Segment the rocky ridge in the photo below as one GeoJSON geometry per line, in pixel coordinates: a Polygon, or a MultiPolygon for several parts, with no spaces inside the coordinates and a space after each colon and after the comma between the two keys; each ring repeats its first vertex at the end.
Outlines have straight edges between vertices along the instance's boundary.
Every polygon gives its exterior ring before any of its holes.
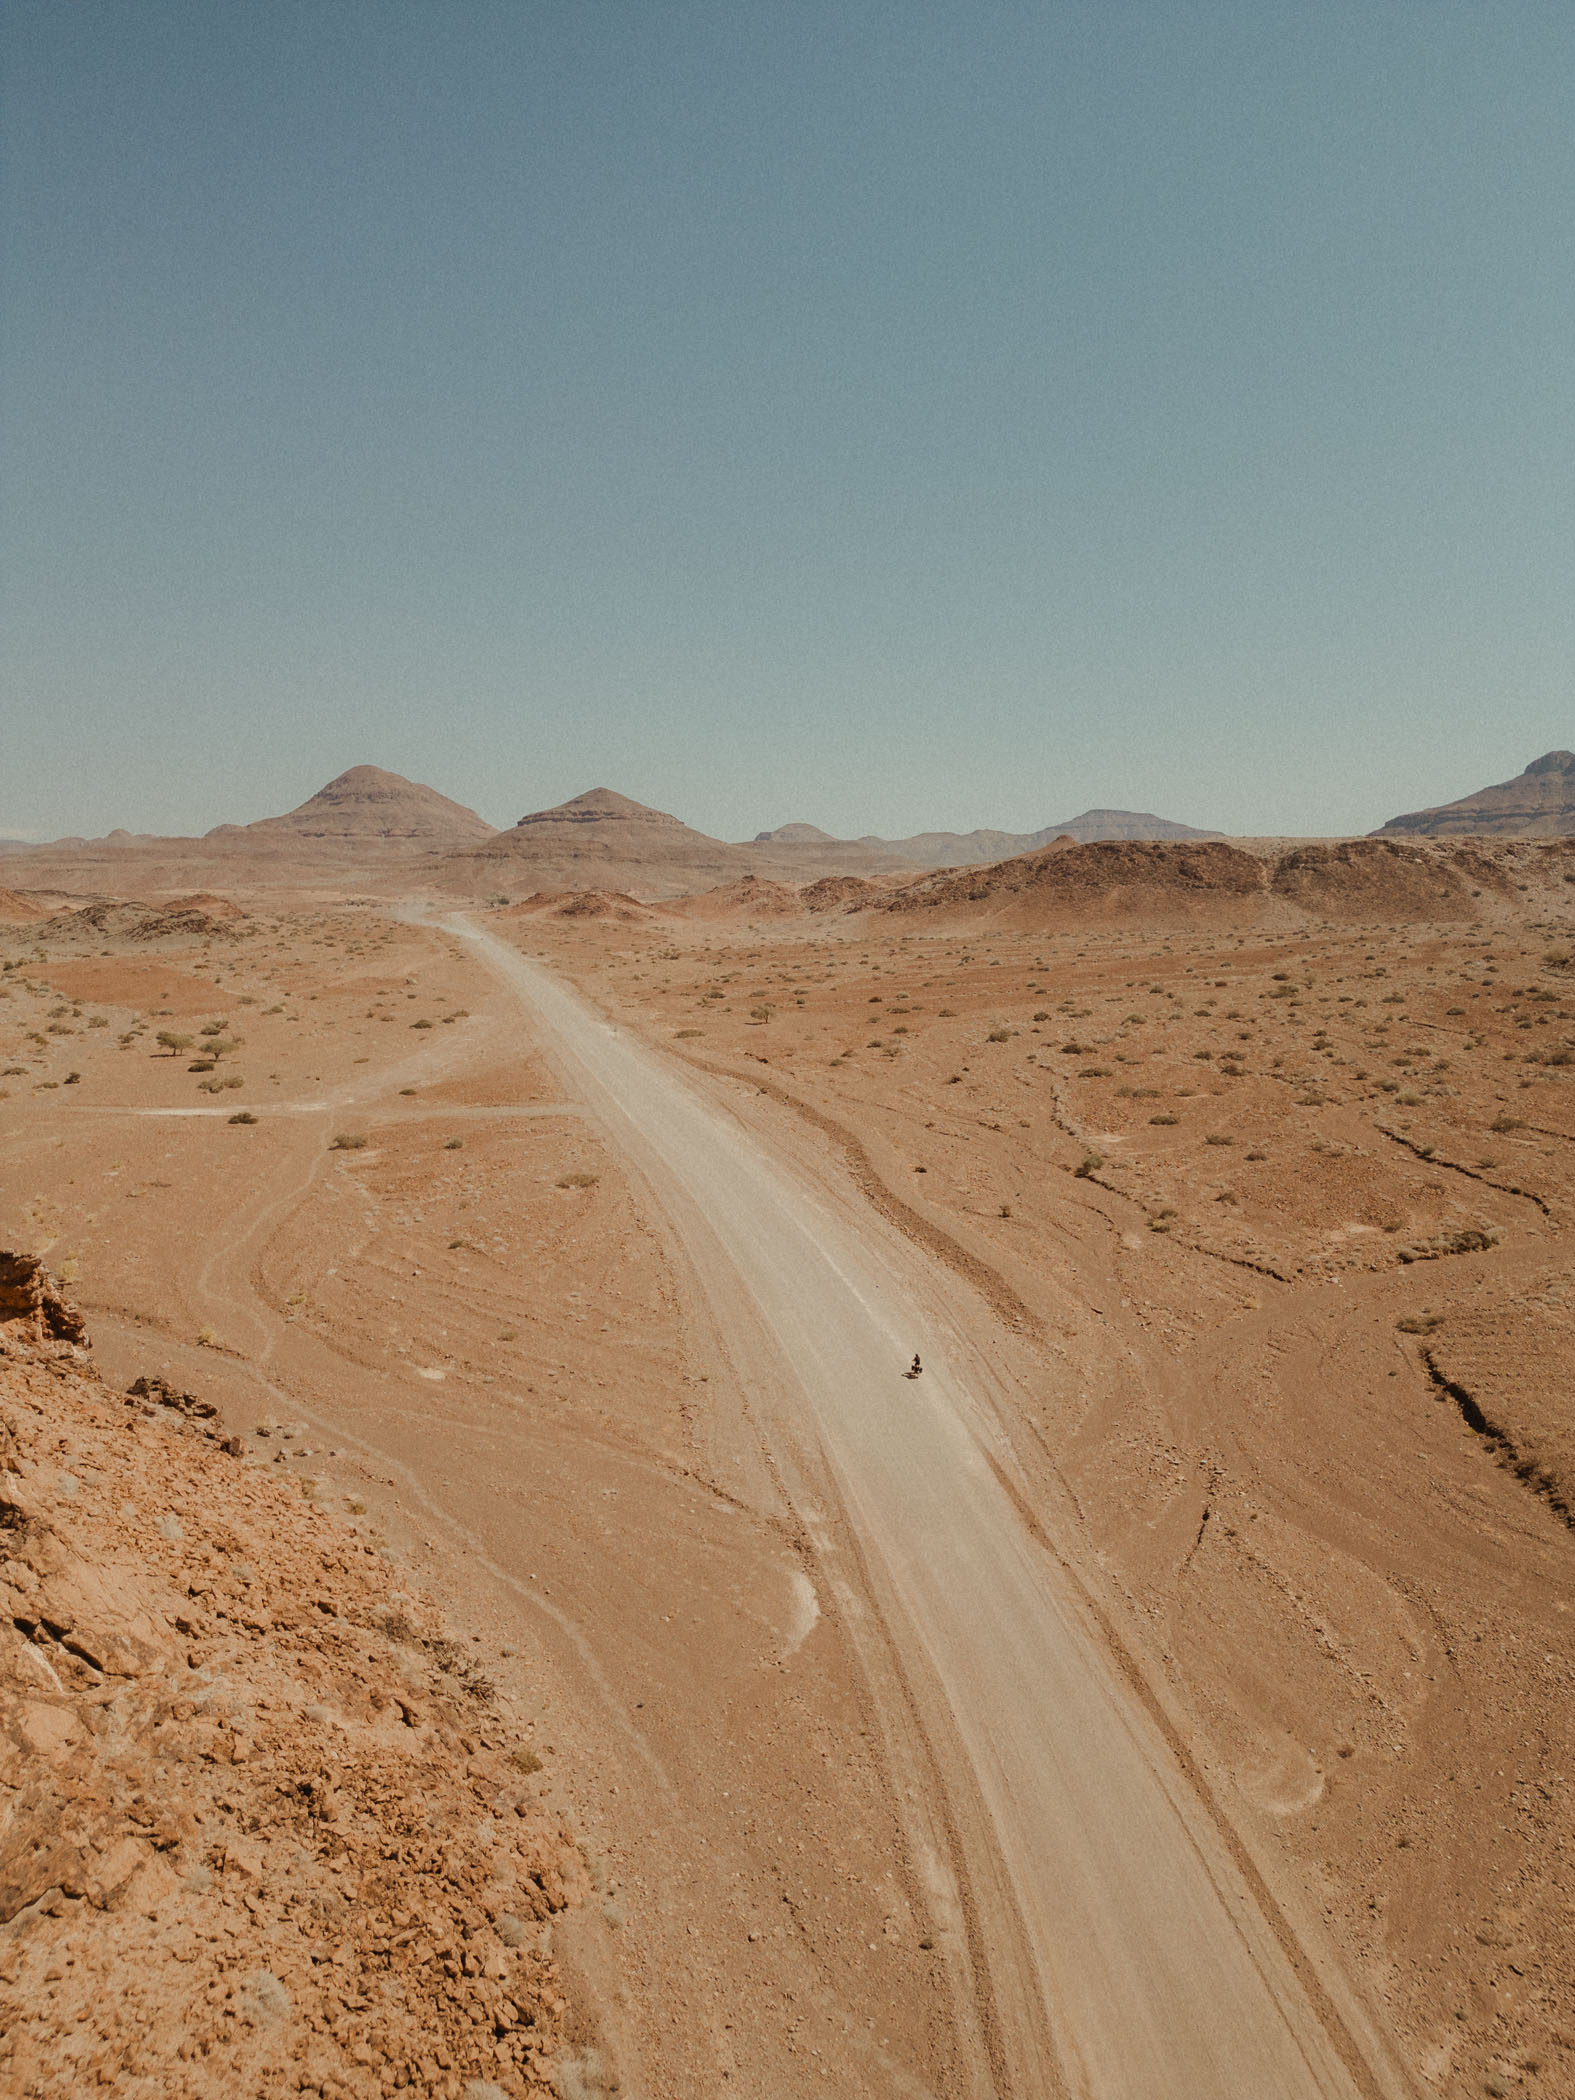
{"type": "Polygon", "coordinates": [[[968,916],[1002,916],[1025,925],[1069,917],[1096,923],[1126,919],[1292,923],[1302,915],[1330,921],[1444,922],[1515,916],[1527,909],[1571,909],[1570,884],[1575,881],[1575,844],[1562,841],[1408,841],[1375,837],[1306,845],[1264,856],[1224,841],[1105,841],[1081,846],[1060,840],[1029,855],[968,869],[942,871],[891,892],[882,908],[894,913],[933,909],[968,916]]]}

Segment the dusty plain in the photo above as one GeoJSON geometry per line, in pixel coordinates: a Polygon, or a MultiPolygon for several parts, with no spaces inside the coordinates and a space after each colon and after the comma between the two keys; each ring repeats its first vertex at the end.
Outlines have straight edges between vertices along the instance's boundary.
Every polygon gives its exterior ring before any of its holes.
{"type": "MultiPolygon", "coordinates": [[[[1430,919],[1425,885],[1356,884],[1335,917],[1210,899],[1095,913],[953,878],[908,909],[852,878],[838,896],[763,883],[676,905],[572,895],[473,914],[688,1070],[772,1152],[842,1184],[970,1292],[1032,1398],[1002,1415],[1026,1506],[1099,1612],[1113,1651],[1293,1937],[1316,1938],[1427,2094],[1561,2093],[1575,2087],[1575,1566],[1569,1224],[1575,1213],[1575,899],[1560,862],[1430,919]]],[[[560,2092],[945,2095],[1014,2090],[992,2041],[988,1945],[949,1954],[937,1878],[946,1804],[899,1728],[844,1569],[831,1580],[801,1498],[732,1373],[675,1233],[536,1051],[519,1008],[448,915],[349,903],[283,908],[192,899],[184,926],[22,920],[0,931],[0,1244],[44,1256],[85,1313],[99,1370],[116,1390],[153,1373],[217,1406],[250,1474],[286,1481],[394,1592],[434,1592],[514,1719],[543,1828],[568,1832],[584,1873],[537,1945],[561,1992],[560,2092]]],[[[30,2029],[30,2092],[71,2092],[76,2005],[30,2029]]],[[[318,2089],[371,2094],[421,2081],[372,2038],[318,2089]]],[[[106,2061],[110,2091],[224,2092],[222,2064],[196,2055],[154,2087],[106,2061]]],[[[84,1903],[86,1939],[110,1945],[124,1921],[84,1903]]],[[[490,2072],[500,2091],[530,2091],[525,2058],[490,2072]]],[[[428,2089],[464,2091],[457,2057],[428,2089]]]]}

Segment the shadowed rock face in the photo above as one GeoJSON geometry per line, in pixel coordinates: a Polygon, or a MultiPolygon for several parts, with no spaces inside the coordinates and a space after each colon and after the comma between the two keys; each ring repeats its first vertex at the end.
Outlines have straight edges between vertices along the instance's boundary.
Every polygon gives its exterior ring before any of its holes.
{"type": "Polygon", "coordinates": [[[1502,836],[1562,836],[1575,834],[1575,753],[1556,749],[1533,762],[1516,778],[1443,805],[1391,818],[1375,835],[1431,835],[1469,833],[1502,836]]]}
{"type": "Polygon", "coordinates": [[[8,1250],[0,1252],[0,1324],[19,1322],[39,1338],[81,1344],[85,1338],[85,1326],[81,1314],[63,1298],[56,1280],[36,1256],[8,1250]]]}

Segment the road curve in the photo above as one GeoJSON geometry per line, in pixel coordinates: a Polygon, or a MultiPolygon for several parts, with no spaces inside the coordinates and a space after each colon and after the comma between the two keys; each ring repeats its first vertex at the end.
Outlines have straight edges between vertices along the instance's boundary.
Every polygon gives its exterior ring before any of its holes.
{"type": "Polygon", "coordinates": [[[946,1699],[1005,1862],[1064,2091],[1080,2100],[1335,2100],[1391,2089],[1376,2068],[1358,2087],[1162,1738],[1086,1629],[1051,1556],[1034,1542],[984,1453],[965,1379],[925,1314],[926,1257],[900,1268],[876,1253],[683,1074],[503,941],[462,920],[450,922],[527,1005],[540,1044],[616,1145],[630,1153],[682,1234],[698,1206],[736,1292],[773,1335],[841,1490],[848,1522],[898,1598],[946,1699]],[[917,1347],[927,1375],[911,1383],[898,1374],[917,1347]]]}

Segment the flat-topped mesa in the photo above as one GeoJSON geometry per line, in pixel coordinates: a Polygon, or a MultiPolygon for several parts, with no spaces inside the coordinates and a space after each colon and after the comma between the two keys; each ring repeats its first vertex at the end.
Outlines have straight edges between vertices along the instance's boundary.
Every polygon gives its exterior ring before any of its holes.
{"type": "Polygon", "coordinates": [[[1446,804],[1401,815],[1387,821],[1373,836],[1471,834],[1493,836],[1557,837],[1575,835],[1575,752],[1555,749],[1529,764],[1519,776],[1446,804]]]}
{"type": "Polygon", "coordinates": [[[257,839],[404,843],[438,849],[480,842],[494,835],[494,828],[472,810],[421,784],[371,765],[357,765],[342,773],[289,813],[242,826],[223,825],[205,835],[240,846],[257,839]]]}

